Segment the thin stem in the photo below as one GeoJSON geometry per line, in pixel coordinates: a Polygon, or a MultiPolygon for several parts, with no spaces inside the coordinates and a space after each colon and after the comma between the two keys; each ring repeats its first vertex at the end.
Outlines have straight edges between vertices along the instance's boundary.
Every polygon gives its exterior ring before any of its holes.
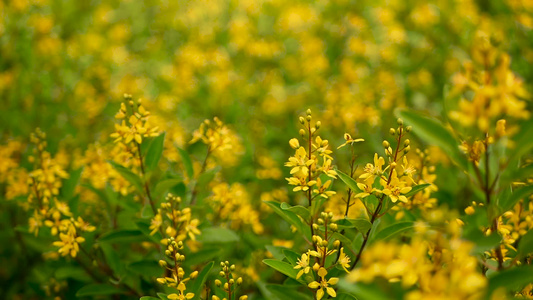
{"type": "Polygon", "coordinates": [[[141,144],[136,142],[137,147],[138,151],[138,156],[140,163],[141,170],[143,179],[144,187],[148,200],[154,214],[155,215],[157,215],[157,210],[155,206],[155,204],[151,196],[151,195],[148,183],[146,179],[146,174],[143,161],[141,149],[141,144]]]}
{"type": "MultiPolygon", "coordinates": [[[[363,242],[361,246],[358,254],[353,264],[350,269],[353,270],[357,264],[360,260],[364,249],[368,241],[372,229],[372,225],[364,237],[363,242]]],[[[373,226],[377,218],[381,209],[386,195],[383,193],[379,200],[379,203],[376,209],[372,215],[370,222],[373,226]]],[[[397,142],[397,146],[395,150],[393,162],[396,163],[400,146],[402,136],[403,132],[403,128],[401,126],[399,129],[397,142]]],[[[387,183],[386,185],[389,185],[392,179],[392,174],[393,172],[392,167],[389,172],[387,183]]]]}
{"type": "MultiPolygon", "coordinates": [[[[202,164],[199,175],[197,176],[199,176],[203,173],[204,173],[207,166],[207,162],[210,155],[212,151],[210,146],[208,146],[207,152],[202,164]]],[[[197,191],[198,184],[198,180],[196,180],[193,187],[191,194],[191,200],[190,204],[193,205],[196,203],[197,196],[198,190],[197,191]]]]}

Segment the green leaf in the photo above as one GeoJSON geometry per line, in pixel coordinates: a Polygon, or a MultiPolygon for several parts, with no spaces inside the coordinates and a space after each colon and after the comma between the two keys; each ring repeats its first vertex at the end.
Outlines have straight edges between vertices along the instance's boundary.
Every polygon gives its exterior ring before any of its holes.
{"type": "Polygon", "coordinates": [[[466,228],[463,235],[464,238],[472,242],[476,246],[472,251],[477,254],[481,254],[494,248],[499,245],[501,241],[501,237],[497,234],[492,234],[489,236],[487,236],[476,226],[472,228],[466,228]]]}
{"type": "Polygon", "coordinates": [[[163,237],[162,236],[160,231],[158,231],[152,235],[151,234],[150,223],[152,222],[149,220],[140,220],[136,222],[135,223],[139,229],[144,235],[147,238],[151,240],[156,243],[160,243],[163,237]]]}
{"type": "Polygon", "coordinates": [[[81,175],[83,171],[83,167],[69,173],[69,177],[65,182],[62,187],[61,192],[63,198],[68,200],[72,198],[74,195],[75,189],[79,182],[81,175]]]}
{"type": "Polygon", "coordinates": [[[108,243],[100,243],[99,246],[103,253],[105,258],[105,261],[110,268],[112,269],[115,274],[120,275],[123,273],[124,269],[124,265],[123,265],[119,256],[116,250],[108,243]]]}
{"type": "Polygon", "coordinates": [[[139,299],[141,300],[160,300],[160,298],[157,298],[149,296],[144,296],[139,299]]]}
{"type": "Polygon", "coordinates": [[[533,119],[529,119],[529,120],[519,125],[520,130],[513,138],[514,143],[515,147],[510,154],[510,160],[516,160],[520,159],[523,154],[529,153],[532,148],[533,150],[533,138],[532,140],[533,132],[533,119]]]}
{"type": "Polygon", "coordinates": [[[357,182],[352,178],[348,175],[337,169],[336,171],[339,177],[352,191],[357,192],[362,192],[362,190],[357,186],[357,182]]]}
{"type": "Polygon", "coordinates": [[[207,228],[201,229],[201,234],[197,237],[198,241],[205,243],[222,243],[239,242],[240,238],[234,231],[226,228],[214,227],[207,228]]]}
{"type": "Polygon", "coordinates": [[[362,218],[359,218],[355,219],[347,219],[349,222],[353,224],[358,231],[364,234],[366,234],[368,231],[372,226],[372,225],[369,220],[362,218]]]}
{"type": "Polygon", "coordinates": [[[111,231],[104,234],[97,240],[100,242],[117,243],[138,242],[145,239],[143,234],[140,230],[122,229],[111,231]]]}
{"type": "Polygon", "coordinates": [[[508,167],[504,172],[504,176],[501,181],[502,186],[503,185],[508,185],[515,181],[520,181],[525,179],[533,174],[533,164],[528,165],[514,170],[508,167]]]}
{"type": "Polygon", "coordinates": [[[109,165],[110,163],[114,169],[125,179],[129,182],[137,189],[140,194],[144,194],[142,185],[143,186],[141,178],[137,175],[127,168],[113,161],[108,161],[109,165]]]}
{"type": "Polygon", "coordinates": [[[287,248],[283,247],[270,245],[266,245],[265,248],[273,255],[271,256],[278,260],[283,260],[285,257],[284,253],[283,255],[283,250],[287,248]]]}
{"type": "Polygon", "coordinates": [[[503,212],[507,211],[513,208],[514,206],[519,200],[524,199],[530,197],[533,192],[533,185],[529,185],[529,186],[524,187],[514,190],[513,193],[507,198],[501,200],[503,200],[499,205],[501,208],[503,212]]]}
{"type": "Polygon", "coordinates": [[[201,264],[212,259],[213,259],[221,254],[222,250],[219,246],[215,248],[204,248],[198,252],[187,255],[187,264],[190,265],[196,265],[201,264]]]}
{"type": "Polygon", "coordinates": [[[158,277],[163,275],[164,274],[164,270],[160,267],[156,261],[152,260],[141,260],[143,261],[139,261],[131,263],[127,266],[127,269],[133,273],[144,276],[153,277],[158,277]]]}
{"type": "Polygon", "coordinates": [[[283,254],[288,261],[293,265],[296,265],[298,260],[298,258],[299,260],[301,255],[293,251],[288,249],[284,249],[283,251],[282,249],[283,254]]]}
{"type": "Polygon", "coordinates": [[[144,159],[147,170],[154,170],[157,165],[161,157],[164,147],[165,132],[163,132],[152,140],[147,151],[146,155],[144,159]]]}
{"type": "Polygon", "coordinates": [[[208,263],[197,276],[197,278],[192,281],[191,291],[197,296],[200,295],[200,294],[210,272],[214,265],[214,264],[213,260],[212,262],[208,263]]]}
{"type": "Polygon", "coordinates": [[[179,153],[181,157],[186,173],[189,178],[193,178],[194,174],[194,171],[191,159],[188,153],[184,150],[178,147],[177,148],[179,153]]]}
{"type": "Polygon", "coordinates": [[[294,213],[290,211],[281,209],[281,204],[277,202],[273,201],[264,201],[264,204],[265,203],[271,207],[274,211],[286,221],[290,224],[296,227],[298,231],[303,234],[309,237],[310,237],[310,230],[307,225],[305,227],[303,223],[299,216],[294,213]]]}
{"type": "Polygon", "coordinates": [[[340,232],[335,232],[331,237],[340,241],[341,243],[342,241],[342,245],[347,251],[344,252],[349,252],[354,255],[358,255],[353,247],[353,245],[352,241],[345,236],[339,233],[340,232]]]}
{"type": "Polygon", "coordinates": [[[413,186],[411,190],[406,195],[405,193],[405,197],[409,198],[410,197],[421,191],[427,187],[431,185],[432,184],[418,184],[420,185],[413,186]]]}
{"type": "Polygon", "coordinates": [[[305,220],[309,220],[311,217],[311,215],[308,209],[304,207],[299,205],[295,206],[291,206],[288,204],[284,202],[280,204],[281,209],[290,211],[298,215],[304,219],[305,220]]]}
{"type": "Polygon", "coordinates": [[[93,296],[106,295],[120,294],[124,292],[123,290],[111,285],[107,284],[91,284],[83,287],[79,290],[77,291],[76,296],[79,297],[93,296]]]}
{"type": "Polygon", "coordinates": [[[172,178],[174,179],[168,179],[159,181],[156,185],[154,191],[154,198],[157,202],[158,201],[164,196],[166,196],[165,193],[172,189],[174,187],[178,185],[183,184],[183,181],[180,179],[176,179],[172,178]]]}
{"type": "Polygon", "coordinates": [[[406,222],[401,222],[393,224],[385,228],[378,232],[374,238],[376,241],[388,239],[399,233],[406,231],[406,230],[414,228],[415,226],[414,222],[408,221],[406,222]]]}
{"type": "Polygon", "coordinates": [[[339,293],[335,299],[338,300],[356,300],[358,299],[354,296],[346,293],[339,293]]]}
{"type": "Polygon", "coordinates": [[[509,291],[518,291],[531,282],[531,278],[533,278],[533,266],[529,265],[523,265],[519,266],[499,272],[489,278],[488,288],[489,290],[488,294],[490,295],[497,289],[501,287],[505,288],[509,291]]]}
{"type": "Polygon", "coordinates": [[[526,257],[528,254],[533,253],[533,230],[529,230],[525,235],[521,237],[519,241],[518,252],[521,256],[522,257],[526,257]]]}
{"type": "Polygon", "coordinates": [[[298,270],[294,268],[291,264],[281,261],[273,259],[264,259],[263,262],[264,263],[272,268],[289,277],[299,281],[303,283],[303,281],[296,279],[297,274],[298,270]]]}
{"type": "Polygon", "coordinates": [[[63,280],[71,278],[76,280],[83,281],[88,281],[91,279],[90,278],[86,272],[82,269],[78,267],[70,266],[65,266],[63,267],[59,267],[59,268],[55,270],[55,278],[59,280],[63,280]]]}
{"type": "Polygon", "coordinates": [[[343,278],[341,278],[337,285],[340,291],[346,292],[351,295],[360,299],[385,300],[392,299],[387,295],[379,288],[374,285],[368,285],[360,283],[352,283],[347,281],[343,278]]]}
{"type": "Polygon", "coordinates": [[[406,109],[401,109],[396,111],[396,114],[408,124],[413,125],[413,132],[423,140],[431,144],[433,144],[439,147],[450,156],[450,158],[464,170],[468,170],[468,164],[466,159],[460,151],[458,147],[459,145],[455,137],[438,121],[422,115],[421,113],[406,109]]]}
{"type": "Polygon", "coordinates": [[[281,299],[308,299],[310,300],[314,298],[311,295],[305,294],[298,291],[292,286],[288,286],[277,284],[267,284],[266,287],[270,292],[278,298],[281,299]]]}

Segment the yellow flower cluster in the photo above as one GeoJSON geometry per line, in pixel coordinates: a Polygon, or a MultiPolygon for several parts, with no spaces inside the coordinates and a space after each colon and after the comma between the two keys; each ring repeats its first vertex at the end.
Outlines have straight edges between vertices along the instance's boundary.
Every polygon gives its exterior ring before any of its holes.
{"type": "Polygon", "coordinates": [[[249,225],[253,231],[257,234],[263,233],[264,229],[260,219],[260,214],[252,205],[250,197],[244,186],[242,184],[236,183],[230,185],[226,183],[216,183],[212,189],[213,193],[208,200],[214,211],[214,219],[224,222],[228,222],[230,227],[234,229],[242,228],[249,225]]]}
{"type": "Polygon", "coordinates": [[[149,234],[153,235],[163,228],[165,235],[179,242],[184,241],[188,236],[191,240],[195,240],[197,235],[201,234],[200,230],[196,227],[199,225],[199,220],[192,218],[191,209],[187,207],[180,210],[181,198],[168,193],[166,198],[166,202],[163,202],[158,210],[156,215],[152,218],[150,227],[151,233],[149,234]]]}
{"type": "Polygon", "coordinates": [[[336,178],[337,174],[332,165],[333,158],[332,158],[328,140],[324,140],[316,134],[322,122],[318,121],[312,126],[312,119],[311,110],[308,108],[305,118],[301,116],[298,120],[303,127],[300,131],[300,135],[305,141],[305,145],[301,147],[299,139],[294,138],[289,141],[290,146],[295,150],[295,155],[291,156],[284,166],[291,167],[291,177],[286,179],[290,185],[296,186],[292,190],[296,192],[300,191],[326,198],[336,193],[328,190],[333,180],[329,179],[323,183],[319,175],[324,174],[330,178],[336,178]]]}
{"type": "Polygon", "coordinates": [[[473,62],[464,64],[464,72],[456,74],[453,79],[454,87],[451,95],[465,95],[459,102],[458,109],[450,113],[450,117],[465,127],[476,126],[483,132],[487,132],[493,126],[494,122],[503,116],[520,119],[527,119],[531,114],[526,108],[527,104],[524,100],[530,97],[524,86],[523,81],[510,70],[510,57],[494,46],[491,42],[491,34],[481,30],[477,32],[472,53],[473,62]]]}
{"type": "Polygon", "coordinates": [[[182,241],[177,241],[172,237],[164,240],[164,243],[167,247],[164,253],[171,262],[170,264],[165,260],[160,260],[158,264],[171,274],[169,276],[157,278],[157,281],[161,284],[171,288],[177,292],[171,293],[167,295],[167,298],[173,300],[180,300],[191,299],[195,297],[194,293],[186,292],[186,285],[188,281],[197,277],[198,273],[197,271],[192,272],[189,277],[185,277],[185,271],[180,266],[185,260],[185,256],[179,252],[184,247],[182,241]]]}
{"type": "Polygon", "coordinates": [[[128,94],[124,94],[124,100],[121,104],[120,111],[115,115],[115,119],[122,120],[121,124],[115,124],[115,132],[110,135],[114,139],[116,143],[121,142],[125,145],[135,149],[139,147],[143,140],[143,137],[151,137],[159,135],[158,127],[152,127],[148,121],[148,117],[150,116],[150,112],[143,108],[141,98],[136,103],[132,100],[132,96],[128,94]],[[131,145],[133,141],[137,145],[131,145]],[[126,108],[129,106],[130,109],[126,108]]]}
{"type": "Polygon", "coordinates": [[[190,143],[196,143],[197,141],[201,141],[208,146],[206,157],[206,161],[209,156],[212,155],[218,159],[223,165],[234,165],[237,161],[238,157],[242,154],[243,150],[240,140],[236,133],[228,127],[219,119],[216,116],[212,121],[205,119],[198,129],[193,132],[193,137],[190,143]]]}
{"type": "MultiPolygon", "coordinates": [[[[214,280],[217,287],[222,287],[223,291],[227,294],[227,298],[223,296],[222,300],[227,300],[236,298],[237,287],[242,285],[243,281],[243,277],[236,277],[234,273],[236,268],[234,264],[231,264],[227,261],[219,263],[222,269],[219,273],[219,276],[223,278],[224,282],[219,279],[214,280]]],[[[240,300],[247,300],[249,296],[243,295],[238,298],[240,300]]],[[[221,300],[219,296],[213,295],[211,299],[214,300],[221,300]]]]}
{"type": "Polygon", "coordinates": [[[485,276],[479,272],[477,259],[470,254],[474,245],[468,242],[455,238],[449,239],[439,233],[429,233],[427,238],[415,237],[410,243],[404,244],[381,242],[376,243],[363,253],[361,261],[363,265],[349,274],[347,278],[353,282],[371,282],[377,277],[381,277],[393,282],[401,282],[403,288],[409,290],[405,299],[413,300],[424,299],[479,299],[482,295],[482,288],[488,284],[485,276]]]}
{"type": "MultiPolygon", "coordinates": [[[[362,192],[355,195],[355,198],[365,198],[373,194],[377,197],[382,197],[387,196],[394,203],[399,201],[405,203],[409,202],[405,194],[411,191],[412,187],[415,182],[413,176],[417,171],[413,165],[408,161],[407,155],[410,150],[410,139],[404,139],[406,135],[411,130],[410,126],[404,128],[402,119],[398,119],[399,126],[397,129],[391,128],[390,131],[391,135],[396,136],[395,141],[395,150],[387,140],[383,141],[383,145],[387,159],[387,166],[384,158],[375,153],[374,156],[374,163],[367,163],[362,172],[358,179],[363,181],[356,184],[362,192]],[[379,179],[379,188],[374,188],[376,179],[379,179]]],[[[380,209],[382,201],[380,201],[380,209]]],[[[375,212],[379,212],[378,208],[375,212]]]]}
{"type": "Polygon", "coordinates": [[[312,236],[313,244],[314,248],[306,251],[298,260],[294,269],[299,270],[296,277],[298,279],[304,275],[304,280],[308,282],[307,286],[312,289],[316,290],[315,293],[316,299],[320,300],[327,294],[332,297],[336,297],[336,292],[333,286],[340,280],[336,277],[328,276],[328,270],[339,264],[347,273],[350,266],[350,257],[346,255],[338,240],[331,239],[331,235],[337,231],[337,224],[332,222],[333,217],[333,213],[328,213],[322,212],[321,217],[317,219],[317,223],[313,224],[315,235],[312,236]],[[326,264],[326,258],[336,253],[340,246],[340,252],[335,261],[328,266],[326,264]],[[318,235],[322,227],[323,229],[323,237],[318,235]],[[315,262],[313,265],[312,258],[315,262]]]}
{"type": "Polygon", "coordinates": [[[6,145],[0,145],[0,183],[6,183],[6,189],[5,196],[8,201],[20,196],[24,196],[28,194],[28,187],[29,173],[24,169],[19,167],[20,161],[24,147],[22,142],[15,140],[9,140],[6,145]]]}

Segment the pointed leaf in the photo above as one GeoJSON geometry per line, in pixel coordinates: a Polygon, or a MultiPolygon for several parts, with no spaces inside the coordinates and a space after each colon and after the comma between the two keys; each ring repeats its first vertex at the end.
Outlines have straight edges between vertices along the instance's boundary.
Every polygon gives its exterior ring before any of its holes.
{"type": "Polygon", "coordinates": [[[290,211],[298,215],[304,219],[305,220],[309,220],[311,216],[311,215],[308,209],[304,207],[299,205],[295,206],[291,206],[288,204],[284,202],[280,204],[281,209],[290,211]]]}
{"type": "Polygon", "coordinates": [[[165,134],[164,132],[154,138],[150,144],[145,157],[145,164],[147,168],[147,170],[153,170],[157,165],[161,157],[164,148],[164,144],[165,134]]]}
{"type": "Polygon", "coordinates": [[[533,193],[533,185],[529,185],[531,186],[528,186],[516,189],[513,192],[508,198],[505,199],[498,205],[502,208],[503,212],[507,211],[513,208],[516,203],[522,199],[529,198],[533,193]]]}
{"type": "Polygon", "coordinates": [[[362,190],[357,186],[357,182],[352,178],[348,175],[337,169],[336,171],[339,177],[352,191],[357,192],[362,192],[362,190]]]}
{"type": "Polygon", "coordinates": [[[188,153],[184,150],[178,147],[177,148],[179,153],[181,157],[185,170],[186,173],[189,178],[193,178],[194,174],[194,171],[191,159],[188,153]]]}
{"type": "Polygon", "coordinates": [[[415,227],[415,223],[413,222],[407,221],[409,222],[401,222],[393,224],[385,228],[378,232],[374,238],[375,241],[383,240],[388,239],[392,237],[397,234],[401,233],[407,230],[413,229],[415,227]]]}
{"type": "Polygon", "coordinates": [[[117,172],[125,179],[129,182],[136,188],[138,192],[142,194],[143,192],[143,186],[141,178],[136,174],[127,168],[113,161],[108,161],[117,172]]]}
{"type": "Polygon", "coordinates": [[[396,114],[404,120],[408,124],[413,125],[413,132],[423,140],[439,147],[450,156],[450,158],[464,170],[468,170],[468,164],[466,159],[460,151],[458,147],[459,145],[456,139],[445,126],[435,119],[431,119],[418,112],[406,109],[401,109],[396,111],[396,114]]]}
{"type": "MultiPolygon", "coordinates": [[[[298,270],[294,268],[291,264],[281,261],[273,259],[264,259],[263,262],[264,263],[269,266],[285,275],[289,277],[297,280],[296,278],[298,271],[298,270]]],[[[302,282],[300,278],[299,282],[302,282]]]]}
{"type": "Polygon", "coordinates": [[[196,296],[200,295],[200,294],[210,272],[214,265],[214,261],[211,261],[211,262],[207,264],[197,276],[197,278],[193,281],[192,282],[191,290],[195,295],[196,296]]]}
{"type": "Polygon", "coordinates": [[[419,184],[417,185],[412,187],[411,191],[409,191],[406,195],[405,193],[405,197],[409,198],[410,197],[423,190],[427,187],[431,185],[429,184],[419,184]]]}
{"type": "Polygon", "coordinates": [[[197,238],[198,241],[205,243],[223,243],[238,242],[241,238],[232,230],[227,228],[215,227],[211,227],[209,228],[205,228],[201,229],[201,234],[197,238]]]}
{"type": "Polygon", "coordinates": [[[79,290],[77,291],[76,296],[79,297],[94,296],[107,295],[120,294],[124,292],[123,290],[109,284],[91,284],[83,287],[79,290]]]}

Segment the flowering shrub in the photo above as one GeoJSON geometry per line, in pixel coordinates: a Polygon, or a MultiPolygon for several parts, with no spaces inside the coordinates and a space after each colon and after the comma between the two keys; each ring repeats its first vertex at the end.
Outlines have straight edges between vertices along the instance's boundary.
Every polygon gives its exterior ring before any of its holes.
{"type": "Polygon", "coordinates": [[[0,263],[0,299],[9,299],[397,299],[533,299],[533,168],[533,125],[530,84],[533,80],[533,7],[529,1],[279,1],[106,1],[16,0],[0,3],[0,92],[3,116],[0,120],[0,263]]]}

